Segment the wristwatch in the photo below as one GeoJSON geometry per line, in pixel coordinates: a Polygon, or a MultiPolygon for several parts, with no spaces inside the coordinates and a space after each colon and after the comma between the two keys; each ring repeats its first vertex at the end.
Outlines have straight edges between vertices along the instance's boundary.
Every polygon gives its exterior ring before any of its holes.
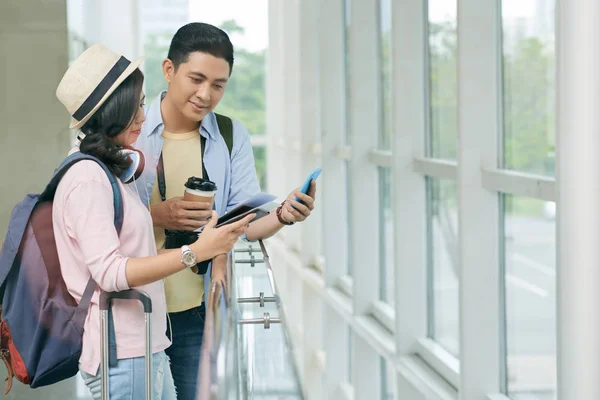
{"type": "Polygon", "coordinates": [[[185,245],[181,247],[181,262],[185,265],[190,268],[196,266],[197,260],[196,254],[193,251],[188,245],[185,245]]]}

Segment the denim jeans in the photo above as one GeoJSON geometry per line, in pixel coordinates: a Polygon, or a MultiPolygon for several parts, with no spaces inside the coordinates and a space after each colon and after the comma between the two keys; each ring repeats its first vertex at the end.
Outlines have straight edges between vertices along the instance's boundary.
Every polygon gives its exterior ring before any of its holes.
{"type": "Polygon", "coordinates": [[[170,359],[172,373],[177,393],[177,400],[195,400],[197,391],[197,380],[199,369],[200,355],[204,328],[205,314],[205,308],[204,303],[202,305],[182,312],[172,313],[169,314],[172,332],[172,344],[169,348],[165,350],[170,359]]]}
{"type": "MultiPolygon", "coordinates": [[[[122,359],[118,360],[117,366],[109,368],[109,398],[112,400],[120,400],[145,399],[145,357],[138,357],[136,358],[122,359]]],[[[152,367],[153,371],[152,380],[153,389],[152,400],[177,400],[173,380],[169,366],[169,361],[167,355],[164,351],[153,354],[152,359],[152,367]]],[[[80,369],[80,373],[89,389],[94,400],[101,400],[101,374],[99,370],[95,376],[80,369]]]]}

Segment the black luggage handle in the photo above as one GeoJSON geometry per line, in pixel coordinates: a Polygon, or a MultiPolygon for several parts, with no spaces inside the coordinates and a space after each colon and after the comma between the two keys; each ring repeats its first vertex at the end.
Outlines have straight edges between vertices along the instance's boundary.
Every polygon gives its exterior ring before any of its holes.
{"type": "Polygon", "coordinates": [[[137,290],[133,289],[128,290],[121,291],[115,292],[109,292],[101,291],[99,303],[99,307],[101,311],[107,311],[110,307],[110,303],[112,299],[138,300],[142,303],[145,313],[152,313],[152,303],[150,298],[147,294],[142,291],[137,290]]]}
{"type": "Polygon", "coordinates": [[[111,300],[115,299],[132,300],[138,300],[142,303],[145,315],[146,337],[145,343],[146,351],[145,357],[146,391],[146,399],[152,399],[152,339],[151,322],[152,304],[151,299],[144,291],[132,289],[116,292],[109,292],[101,291],[99,300],[101,335],[101,348],[102,352],[101,367],[101,399],[108,400],[109,394],[109,366],[117,366],[117,357],[116,338],[114,330],[114,322],[112,322],[111,307],[111,300]]]}

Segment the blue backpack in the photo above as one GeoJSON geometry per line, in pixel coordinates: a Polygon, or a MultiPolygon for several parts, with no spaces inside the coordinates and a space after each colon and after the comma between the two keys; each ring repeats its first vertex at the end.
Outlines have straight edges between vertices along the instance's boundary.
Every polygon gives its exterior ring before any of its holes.
{"type": "Polygon", "coordinates": [[[82,346],[83,327],[91,298],[98,285],[90,278],[79,305],[69,293],[62,277],[53,229],[52,206],[55,193],[60,180],[72,165],[83,160],[94,160],[104,169],[112,185],[115,214],[115,227],[119,233],[123,222],[123,208],[120,190],[115,177],[100,160],[92,156],[77,152],[66,158],[55,172],[45,189],[40,195],[31,194],[14,207],[0,256],[0,356],[7,367],[6,394],[11,390],[13,376],[33,388],[52,384],[73,376],[77,373],[82,346]]]}

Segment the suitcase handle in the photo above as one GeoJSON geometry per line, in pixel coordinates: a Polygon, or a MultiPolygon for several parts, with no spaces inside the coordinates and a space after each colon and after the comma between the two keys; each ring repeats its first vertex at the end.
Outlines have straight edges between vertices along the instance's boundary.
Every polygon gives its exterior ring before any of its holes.
{"type": "Polygon", "coordinates": [[[101,291],[99,300],[100,316],[102,357],[101,362],[101,400],[108,400],[109,392],[109,351],[108,312],[110,308],[112,299],[139,300],[143,305],[145,316],[146,337],[145,344],[145,371],[146,397],[148,400],[152,398],[152,337],[151,322],[152,304],[151,299],[145,292],[133,289],[117,292],[109,292],[101,291]]]}
{"type": "Polygon", "coordinates": [[[108,310],[110,307],[110,300],[115,299],[138,300],[142,303],[145,313],[152,313],[152,303],[150,298],[145,292],[132,289],[116,292],[109,292],[101,291],[99,303],[99,307],[101,311],[108,310]]]}

